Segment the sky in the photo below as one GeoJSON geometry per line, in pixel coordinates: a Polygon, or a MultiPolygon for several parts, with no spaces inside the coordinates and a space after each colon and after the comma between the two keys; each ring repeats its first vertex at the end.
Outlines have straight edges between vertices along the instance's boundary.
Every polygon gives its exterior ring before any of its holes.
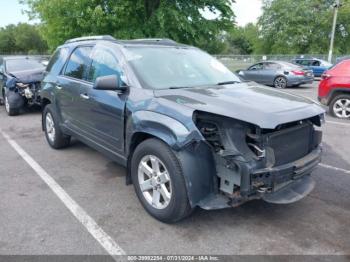
{"type": "MultiPolygon", "coordinates": [[[[262,0],[236,0],[236,2],[233,6],[233,9],[236,15],[236,21],[238,25],[242,26],[250,22],[256,22],[258,17],[261,15],[261,10],[262,0]]],[[[12,23],[12,24],[16,24],[20,22],[29,22],[29,20],[26,14],[22,14],[22,10],[26,8],[26,7],[18,3],[18,0],[0,0],[0,8],[1,12],[0,19],[0,27],[2,27],[12,23]]],[[[34,23],[32,21],[29,23],[34,23]]]]}

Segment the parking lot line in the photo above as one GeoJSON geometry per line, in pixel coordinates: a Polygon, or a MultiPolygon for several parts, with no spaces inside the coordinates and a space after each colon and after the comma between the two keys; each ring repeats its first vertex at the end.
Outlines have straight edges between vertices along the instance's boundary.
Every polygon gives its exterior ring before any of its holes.
{"type": "Polygon", "coordinates": [[[334,121],[330,121],[326,120],[326,124],[327,123],[338,125],[346,126],[350,126],[350,123],[345,123],[334,121]]]}
{"type": "Polygon", "coordinates": [[[78,205],[66,192],[45,170],[15,141],[8,135],[0,129],[0,132],[2,135],[12,147],[27,163],[36,173],[49,187],[70,211],[76,218],[87,230],[101,245],[111,256],[125,255],[124,250],[95,222],[93,218],[88,215],[83,208],[78,205]]]}
{"type": "Polygon", "coordinates": [[[335,167],[321,163],[318,165],[324,168],[331,169],[337,171],[344,172],[342,173],[350,174],[350,170],[343,169],[341,168],[335,167]]]}

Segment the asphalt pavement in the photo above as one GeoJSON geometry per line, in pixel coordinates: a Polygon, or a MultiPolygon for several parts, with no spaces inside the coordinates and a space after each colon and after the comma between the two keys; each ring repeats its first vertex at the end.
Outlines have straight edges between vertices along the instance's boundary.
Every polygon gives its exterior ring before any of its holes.
{"type": "MultiPolygon", "coordinates": [[[[179,223],[171,225],[164,224],[152,218],[144,211],[135,194],[133,186],[125,186],[125,169],[94,150],[77,141],[73,141],[69,148],[57,151],[48,146],[41,128],[41,114],[39,110],[28,110],[17,117],[8,117],[3,106],[0,106],[0,255],[107,255],[114,252],[132,255],[152,255],[161,254],[182,255],[186,254],[245,255],[263,254],[268,255],[350,255],[350,121],[341,120],[326,116],[327,122],[324,127],[324,150],[323,163],[314,171],[313,176],[317,183],[314,191],[302,201],[289,205],[272,205],[259,200],[253,201],[236,208],[214,211],[196,210],[191,217],[179,223]]],[[[289,92],[317,100],[317,81],[312,85],[286,89],[289,92]]]]}

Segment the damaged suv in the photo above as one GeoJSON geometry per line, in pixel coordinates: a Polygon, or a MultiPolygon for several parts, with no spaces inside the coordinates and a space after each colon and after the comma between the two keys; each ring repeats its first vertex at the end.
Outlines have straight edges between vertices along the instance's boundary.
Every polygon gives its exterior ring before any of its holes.
{"type": "Polygon", "coordinates": [[[45,70],[45,66],[39,59],[27,57],[10,56],[8,57],[0,57],[0,99],[5,105],[6,112],[11,116],[18,115],[21,109],[25,106],[40,105],[40,83],[43,78],[43,74],[45,70]]]}
{"type": "Polygon", "coordinates": [[[126,184],[133,184],[137,195],[144,208],[154,217],[164,222],[175,222],[189,215],[196,206],[207,210],[233,207],[253,199],[262,199],[268,202],[285,204],[296,202],[310,193],[315,184],[310,175],[321,159],[321,145],[322,133],[319,128],[324,120],[324,110],[314,102],[304,98],[260,86],[254,83],[243,83],[221,63],[201,50],[165,39],[150,39],[119,41],[109,36],[71,39],[57,50],[50,62],[42,87],[42,101],[43,111],[42,124],[48,143],[52,148],[59,149],[69,145],[71,137],[79,139],[127,168],[126,184]]]}

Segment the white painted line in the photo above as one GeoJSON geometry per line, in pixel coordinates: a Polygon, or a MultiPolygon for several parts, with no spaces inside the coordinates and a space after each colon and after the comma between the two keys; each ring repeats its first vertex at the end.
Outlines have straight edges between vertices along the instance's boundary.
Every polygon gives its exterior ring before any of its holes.
{"type": "Polygon", "coordinates": [[[350,126],[350,123],[345,123],[333,121],[330,121],[326,120],[326,125],[328,123],[338,125],[346,126],[350,126]]]}
{"type": "Polygon", "coordinates": [[[346,174],[350,174],[350,170],[348,170],[340,168],[335,167],[321,163],[318,165],[324,168],[331,169],[337,171],[342,172],[346,174]]]}
{"type": "Polygon", "coordinates": [[[111,256],[125,255],[124,250],[106,233],[103,230],[94,220],[94,219],[87,214],[82,207],[79,206],[65,191],[35,160],[28,154],[24,151],[24,149],[19,145],[4,132],[0,128],[0,132],[12,147],[28,164],[36,173],[49,187],[77,219],[111,256]]]}

